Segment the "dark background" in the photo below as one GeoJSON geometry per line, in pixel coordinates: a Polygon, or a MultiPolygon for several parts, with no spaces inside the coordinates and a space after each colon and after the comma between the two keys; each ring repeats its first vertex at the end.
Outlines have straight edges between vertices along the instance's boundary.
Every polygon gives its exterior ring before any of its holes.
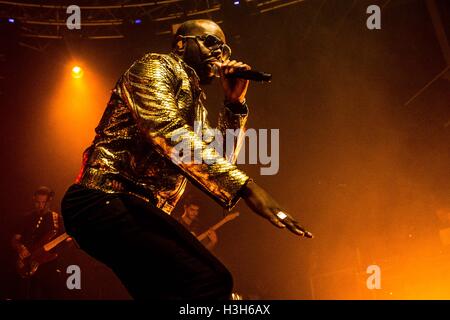
{"type": "MultiPolygon", "coordinates": [[[[316,235],[314,240],[300,239],[285,231],[279,230],[255,215],[241,201],[235,209],[241,216],[218,230],[219,243],[214,253],[229,267],[235,278],[235,291],[249,297],[270,299],[353,298],[390,298],[450,297],[447,274],[450,269],[450,260],[439,240],[436,209],[450,206],[450,83],[449,76],[438,79],[407,106],[407,101],[447,66],[424,0],[375,1],[331,0],[307,0],[295,5],[245,19],[225,20],[222,24],[235,58],[247,62],[255,68],[273,73],[273,82],[268,85],[251,83],[247,99],[251,109],[248,126],[252,128],[280,128],[280,169],[276,176],[260,176],[259,165],[241,165],[242,169],[268,190],[278,201],[316,235]],[[365,269],[370,264],[379,264],[386,279],[382,290],[375,294],[365,287],[365,269]],[[366,9],[371,3],[382,6],[382,30],[368,30],[366,9]]],[[[98,41],[68,38],[53,41],[42,53],[22,46],[13,26],[2,23],[2,44],[5,58],[1,66],[6,76],[1,83],[1,111],[0,144],[2,159],[0,234],[1,238],[0,297],[14,296],[15,285],[9,248],[9,240],[18,217],[31,208],[31,194],[40,185],[51,186],[57,194],[52,208],[59,210],[60,199],[79,171],[82,153],[94,136],[93,131],[116,80],[136,58],[147,52],[168,52],[171,36],[155,36],[145,25],[122,40],[98,41]],[[63,111],[75,98],[76,92],[57,90],[63,86],[68,63],[75,59],[85,67],[85,81],[89,81],[86,105],[90,108],[73,117],[73,111],[63,111]]],[[[85,275],[82,292],[73,295],[77,298],[126,298],[127,294],[107,269],[72,247],[63,258],[68,264],[79,263],[85,275]]],[[[190,186],[187,191],[201,202],[202,224],[206,227],[222,219],[222,209],[204,194],[190,186]]],[[[214,124],[222,97],[216,82],[207,91],[210,116],[214,124]]],[[[442,0],[437,2],[446,30],[450,35],[450,2],[442,0]]]]}

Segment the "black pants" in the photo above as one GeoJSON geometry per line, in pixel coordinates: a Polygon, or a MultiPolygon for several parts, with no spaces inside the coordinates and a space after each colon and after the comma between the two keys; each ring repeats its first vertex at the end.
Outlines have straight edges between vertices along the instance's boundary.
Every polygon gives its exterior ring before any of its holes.
{"type": "Polygon", "coordinates": [[[110,267],[135,299],[199,299],[224,300],[229,298],[232,290],[232,277],[228,270],[187,230],[173,218],[151,204],[132,196],[108,194],[73,184],[67,191],[62,201],[62,213],[66,230],[78,243],[80,247],[90,255],[110,267]]]}

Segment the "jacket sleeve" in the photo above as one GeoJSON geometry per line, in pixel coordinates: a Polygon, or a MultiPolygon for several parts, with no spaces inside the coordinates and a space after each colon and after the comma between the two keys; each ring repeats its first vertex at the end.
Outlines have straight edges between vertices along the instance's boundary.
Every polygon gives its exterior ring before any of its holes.
{"type": "Polygon", "coordinates": [[[179,107],[176,100],[177,77],[173,68],[163,55],[148,55],[133,64],[119,82],[120,95],[130,109],[139,129],[159,154],[170,160],[180,169],[182,174],[208,194],[224,207],[229,209],[233,207],[239,199],[239,192],[249,179],[247,175],[223,157],[211,146],[200,138],[192,126],[188,124],[179,107]]]}
{"type": "Polygon", "coordinates": [[[246,103],[242,104],[225,104],[219,114],[218,121],[218,125],[216,129],[212,129],[207,118],[207,110],[203,107],[204,118],[203,127],[203,139],[208,143],[214,142],[214,147],[221,152],[221,153],[230,163],[235,164],[240,150],[243,144],[243,140],[245,137],[245,127],[248,116],[248,107],[246,103]],[[213,135],[206,133],[209,131],[215,131],[220,133],[220,141],[211,136],[213,135]]]}
{"type": "Polygon", "coordinates": [[[225,153],[227,160],[234,164],[236,163],[237,157],[242,146],[245,135],[245,126],[247,121],[248,115],[248,108],[246,103],[240,105],[235,105],[231,104],[225,105],[219,115],[218,122],[218,128],[223,134],[223,136],[232,141],[231,148],[227,148],[226,141],[224,143],[226,148],[225,153]]]}

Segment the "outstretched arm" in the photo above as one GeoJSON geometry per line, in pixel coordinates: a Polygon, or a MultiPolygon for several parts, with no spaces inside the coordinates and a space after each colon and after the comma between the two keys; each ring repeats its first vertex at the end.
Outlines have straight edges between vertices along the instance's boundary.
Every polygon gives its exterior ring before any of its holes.
{"type": "MultiPolygon", "coordinates": [[[[245,200],[247,205],[256,213],[266,219],[279,228],[283,228],[287,227],[290,231],[300,236],[304,236],[309,238],[313,237],[311,233],[307,231],[291,216],[282,211],[280,205],[262,188],[254,182],[250,180],[241,191],[241,195],[245,200]]],[[[232,78],[227,78],[226,75],[234,72],[239,69],[248,70],[252,68],[248,65],[232,60],[219,65],[220,69],[221,79],[225,96],[225,100],[236,106],[243,105],[245,110],[245,96],[250,82],[247,80],[232,78]]],[[[239,147],[236,151],[231,158],[235,161],[239,147]]],[[[243,110],[243,113],[248,112],[243,110]]]]}

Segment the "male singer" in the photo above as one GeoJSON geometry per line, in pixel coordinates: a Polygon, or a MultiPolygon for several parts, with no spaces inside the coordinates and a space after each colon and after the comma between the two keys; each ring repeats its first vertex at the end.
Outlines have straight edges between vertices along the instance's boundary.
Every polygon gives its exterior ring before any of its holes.
{"type": "Polygon", "coordinates": [[[246,80],[226,77],[237,70],[250,70],[249,65],[230,59],[231,49],[227,46],[224,33],[216,23],[208,20],[192,20],[181,24],[174,37],[173,50],[170,54],[148,54],[133,63],[118,81],[98,127],[94,141],[84,154],[83,166],[75,184],[68,189],[62,203],[62,211],[67,231],[85,251],[111,268],[135,299],[228,299],[232,290],[232,278],[229,272],[193,235],[169,215],[183,193],[187,179],[226,208],[231,209],[241,197],[251,209],[280,228],[286,227],[296,235],[309,236],[292,217],[282,212],[272,197],[232,163],[235,156],[225,159],[194,131],[194,122],[202,123],[202,131],[210,128],[206,118],[206,110],[203,104],[204,96],[200,85],[210,83],[214,76],[213,67],[219,68],[224,97],[218,125],[219,130],[242,128],[247,120],[248,109],[245,98],[249,82],[246,80]],[[203,162],[173,162],[172,154],[180,134],[192,145],[200,146],[203,162]]]}

